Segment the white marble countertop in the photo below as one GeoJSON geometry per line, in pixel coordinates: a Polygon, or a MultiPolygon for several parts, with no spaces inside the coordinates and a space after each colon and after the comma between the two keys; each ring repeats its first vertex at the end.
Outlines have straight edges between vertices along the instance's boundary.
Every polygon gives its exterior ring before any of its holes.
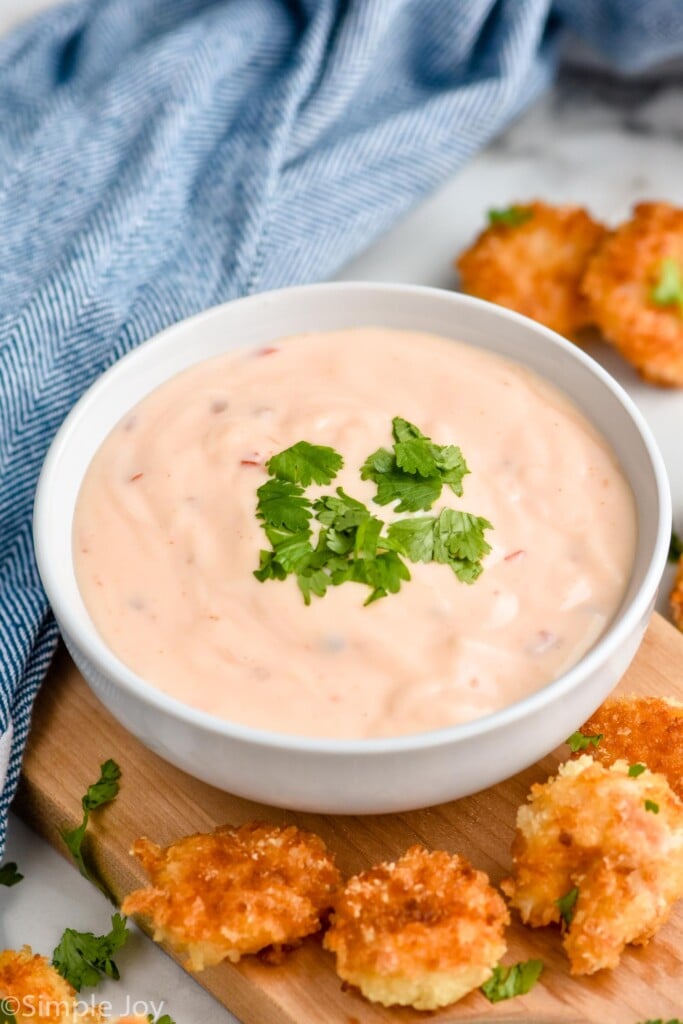
{"type": "MultiPolygon", "coordinates": [[[[584,77],[568,72],[553,92],[390,233],[344,269],[339,278],[401,281],[453,287],[452,259],[481,225],[485,211],[492,206],[505,206],[512,200],[538,196],[552,201],[585,203],[598,216],[612,222],[624,216],[635,199],[658,196],[683,205],[683,74],[672,76],[665,82],[615,84],[596,73],[584,77]]],[[[26,878],[19,886],[1,892],[0,946],[16,947],[29,942],[38,952],[51,953],[65,926],[102,932],[108,925],[110,909],[104,898],[42,841],[12,817],[7,857],[18,862],[26,878]]],[[[161,952],[139,934],[117,958],[123,981],[104,985],[95,993],[98,999],[111,999],[116,1013],[128,1009],[127,1000],[146,1000],[145,1013],[158,1007],[159,1002],[180,1023],[200,1020],[210,1024],[235,1020],[161,952]]],[[[670,474],[676,522],[683,529],[683,461],[680,454],[683,435],[683,392],[660,391],[643,384],[611,351],[599,346],[592,353],[610,369],[636,400],[657,437],[670,474]]],[[[10,22],[3,4],[0,31],[10,22]]],[[[49,0],[30,0],[29,5],[44,6],[49,0]]]]}

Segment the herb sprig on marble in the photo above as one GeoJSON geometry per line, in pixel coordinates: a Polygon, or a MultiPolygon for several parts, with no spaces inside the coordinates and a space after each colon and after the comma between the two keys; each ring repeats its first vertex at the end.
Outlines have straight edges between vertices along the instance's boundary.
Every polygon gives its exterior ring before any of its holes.
{"type": "MultiPolygon", "coordinates": [[[[484,518],[448,507],[432,515],[407,516],[385,523],[365,504],[341,489],[312,499],[305,490],[312,485],[329,486],[343,465],[343,457],[332,448],[300,441],[271,458],[266,465],[270,477],[257,491],[257,513],[270,547],[261,551],[259,568],[253,573],[259,581],[282,580],[294,574],[306,604],[310,604],[312,596],[324,597],[328,588],[352,581],[369,587],[366,605],[397,591],[412,577],[407,562],[437,562],[449,566],[460,582],[473,583],[482,572],[482,558],[491,550],[484,533],[493,526],[484,518]]],[[[463,494],[463,478],[470,472],[460,449],[454,445],[438,445],[407,420],[395,416],[392,425],[393,448],[380,448],[367,458],[360,471],[361,479],[372,480],[376,487],[375,503],[381,506],[393,504],[396,512],[428,512],[446,487],[459,497],[463,494]]]]}

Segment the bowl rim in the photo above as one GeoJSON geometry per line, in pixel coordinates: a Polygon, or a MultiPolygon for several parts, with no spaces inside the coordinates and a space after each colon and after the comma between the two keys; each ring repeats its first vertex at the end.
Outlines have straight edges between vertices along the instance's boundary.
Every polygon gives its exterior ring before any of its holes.
{"type": "Polygon", "coordinates": [[[155,710],[200,729],[244,744],[331,756],[387,754],[435,748],[469,740],[504,729],[562,698],[608,659],[614,651],[634,633],[656,594],[667,560],[672,519],[671,496],[665,464],[647,422],[627,392],[596,360],[570,341],[541,324],[511,310],[458,292],[422,285],[361,281],[334,281],[275,289],[236,299],[209,308],[173,324],[133,348],[99,376],[68,413],[50,445],[41,470],[35,494],[33,521],[33,540],[40,577],[59,627],[106,679],[155,710]],[[400,292],[480,308],[491,318],[516,322],[572,356],[610,391],[633,421],[642,440],[656,483],[658,514],[651,560],[632,601],[582,658],[566,672],[520,700],[471,721],[420,732],[387,737],[341,739],[305,736],[260,728],[217,717],[165,694],[122,662],[99,635],[95,627],[85,636],[68,599],[62,595],[59,570],[45,539],[51,500],[58,500],[58,466],[62,452],[70,442],[72,431],[101,393],[155,346],[168,341],[175,333],[201,327],[203,322],[238,304],[249,305],[285,295],[304,300],[313,292],[355,293],[359,291],[380,293],[386,297],[400,292]]]}

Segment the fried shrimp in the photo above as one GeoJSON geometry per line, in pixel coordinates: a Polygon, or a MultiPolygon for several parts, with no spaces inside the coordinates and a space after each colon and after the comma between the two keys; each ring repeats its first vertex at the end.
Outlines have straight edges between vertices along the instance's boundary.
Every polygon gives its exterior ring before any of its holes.
{"type": "Polygon", "coordinates": [[[593,318],[605,337],[638,371],[646,380],[659,385],[683,386],[683,210],[662,202],[652,202],[635,205],[633,218],[616,229],[591,259],[582,282],[582,290],[592,309],[593,318]]]}
{"type": "Polygon", "coordinates": [[[136,841],[132,850],[150,877],[151,887],[133,892],[122,903],[123,914],[141,914],[152,920],[155,940],[167,942],[175,951],[187,954],[189,968],[198,971],[227,959],[237,962],[243,954],[255,953],[271,945],[290,945],[321,929],[321,916],[332,906],[332,896],[340,883],[340,874],[320,837],[294,828],[255,823],[234,829],[223,826],[212,833],[188,836],[163,849],[144,837],[136,841]]]}
{"type": "Polygon", "coordinates": [[[622,760],[607,768],[585,755],[560,767],[557,777],[532,787],[528,803],[519,809],[512,851],[515,874],[501,885],[524,922],[535,928],[564,921],[564,943],[573,975],[591,974],[601,969],[616,967],[627,944],[644,945],[668,918],[673,903],[683,896],[683,805],[663,777],[646,769],[637,775],[629,775],[629,765],[622,760]]]}
{"type": "Polygon", "coordinates": [[[464,291],[524,314],[569,337],[591,322],[590,307],[579,287],[589,258],[606,235],[606,229],[591,218],[583,208],[571,206],[554,207],[539,201],[531,203],[513,207],[482,232],[472,246],[461,254],[456,262],[464,291]]]}
{"type": "Polygon", "coordinates": [[[607,767],[622,759],[631,764],[641,763],[665,776],[674,792],[683,800],[683,705],[672,699],[633,696],[609,698],[581,728],[583,735],[601,738],[597,746],[592,745],[585,751],[607,767]]]}
{"type": "MultiPolygon", "coordinates": [[[[30,947],[24,946],[20,951],[6,950],[0,952],[0,1010],[17,1024],[26,1024],[30,1021],[39,1024],[94,1024],[104,1019],[98,1008],[94,1007],[80,1013],[75,990],[57,971],[47,958],[33,953],[30,947]]],[[[0,1020],[4,1018],[0,1012],[0,1020]]]]}
{"type": "Polygon", "coordinates": [[[409,1005],[419,1009],[434,1009],[457,1001],[487,980],[506,949],[503,930],[510,919],[505,904],[484,873],[474,870],[464,858],[441,851],[428,852],[421,846],[413,846],[395,863],[381,864],[352,878],[336,901],[330,928],[324,939],[324,947],[336,954],[337,973],[343,980],[359,988],[366,999],[386,1005],[409,1005]]]}

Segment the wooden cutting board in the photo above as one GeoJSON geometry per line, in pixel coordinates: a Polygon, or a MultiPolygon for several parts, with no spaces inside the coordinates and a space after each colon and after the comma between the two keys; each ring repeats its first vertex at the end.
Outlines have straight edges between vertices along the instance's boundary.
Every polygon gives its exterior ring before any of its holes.
{"type": "MultiPolygon", "coordinates": [[[[412,842],[463,853],[497,883],[510,871],[509,849],[518,805],[523,802],[532,782],[545,779],[561,759],[555,755],[494,788],[454,803],[400,815],[365,817],[332,817],[292,813],[259,805],[225,794],[184,774],[148,751],[116,722],[92,694],[64,651],[60,652],[36,705],[16,810],[32,826],[66,855],[57,828],[80,821],[80,798],[105,759],[115,757],[123,771],[121,790],[116,802],[91,816],[90,859],[118,900],[145,880],[128,852],[133,840],[143,833],[164,845],[183,835],[225,823],[236,825],[255,819],[293,823],[319,833],[337,856],[340,869],[347,874],[401,854],[412,842]]],[[[322,950],[319,939],[309,939],[276,967],[248,957],[238,965],[225,964],[196,975],[198,981],[246,1024],[408,1024],[429,1017],[430,1021],[515,1020],[596,1024],[632,1024],[652,1018],[683,1016],[683,901],[668,923],[647,948],[627,951],[618,970],[579,980],[569,976],[557,929],[527,930],[515,921],[510,929],[507,963],[538,956],[547,964],[541,983],[527,996],[492,1005],[477,991],[455,1006],[430,1015],[409,1010],[389,1010],[368,1004],[355,992],[342,990],[331,955],[322,950]]],[[[656,614],[640,651],[621,685],[622,691],[683,697],[683,636],[656,614]]]]}

